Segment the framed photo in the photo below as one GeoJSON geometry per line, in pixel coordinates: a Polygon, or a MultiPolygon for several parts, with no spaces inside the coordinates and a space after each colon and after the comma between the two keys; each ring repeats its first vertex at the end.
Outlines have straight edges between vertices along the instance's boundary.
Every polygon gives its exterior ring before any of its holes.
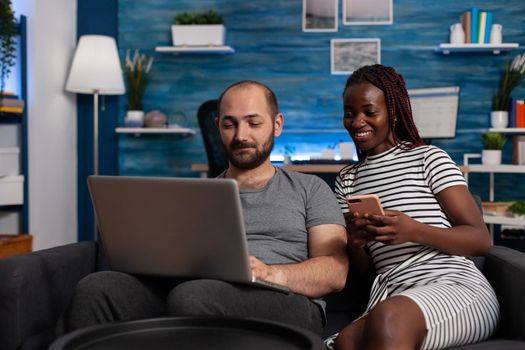
{"type": "Polygon", "coordinates": [[[303,16],[302,23],[304,32],[333,32],[337,31],[338,25],[338,0],[303,0],[303,16]]]}
{"type": "Polygon", "coordinates": [[[380,63],[380,38],[369,38],[365,39],[331,39],[331,74],[350,74],[355,70],[365,65],[378,64],[380,63]]]}
{"type": "Polygon", "coordinates": [[[343,0],[343,25],[385,25],[393,23],[393,0],[343,0]]]}

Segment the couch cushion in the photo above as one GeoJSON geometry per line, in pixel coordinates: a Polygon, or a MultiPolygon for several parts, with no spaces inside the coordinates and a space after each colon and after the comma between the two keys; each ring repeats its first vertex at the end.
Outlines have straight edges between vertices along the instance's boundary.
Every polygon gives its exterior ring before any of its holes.
{"type": "Polygon", "coordinates": [[[96,263],[96,245],[92,242],[81,242],[11,257],[6,259],[0,259],[0,343],[3,350],[10,350],[19,349],[26,340],[32,339],[30,344],[22,348],[45,348],[47,344],[37,344],[41,341],[45,342],[49,341],[50,330],[54,328],[58,318],[69,302],[77,282],[86,275],[95,271],[96,263]]]}
{"type": "Polygon", "coordinates": [[[525,341],[525,253],[501,246],[494,246],[489,254],[486,258],[484,272],[487,278],[495,290],[500,306],[500,317],[499,328],[497,334],[498,337],[508,339],[516,339],[525,341]]]}

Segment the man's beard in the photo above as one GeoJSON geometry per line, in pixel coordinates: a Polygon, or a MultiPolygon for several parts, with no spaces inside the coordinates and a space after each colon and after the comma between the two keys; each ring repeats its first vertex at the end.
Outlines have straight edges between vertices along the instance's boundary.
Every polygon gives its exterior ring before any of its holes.
{"type": "Polygon", "coordinates": [[[259,166],[268,159],[273,148],[274,144],[274,136],[272,133],[270,136],[264,143],[260,151],[255,143],[243,142],[234,140],[230,143],[229,147],[224,147],[226,153],[229,160],[231,164],[237,168],[242,169],[253,169],[259,166]],[[234,151],[245,148],[251,148],[255,149],[255,152],[248,155],[235,155],[234,151]]]}

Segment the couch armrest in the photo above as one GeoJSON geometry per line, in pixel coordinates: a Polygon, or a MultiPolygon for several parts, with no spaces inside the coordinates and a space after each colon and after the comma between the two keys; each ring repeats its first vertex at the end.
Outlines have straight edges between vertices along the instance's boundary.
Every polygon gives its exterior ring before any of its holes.
{"type": "Polygon", "coordinates": [[[4,350],[18,349],[24,341],[34,335],[53,336],[56,321],[71,299],[75,286],[80,279],[96,270],[97,246],[95,242],[80,242],[25,254],[4,259],[0,259],[0,325],[0,344],[4,350]]]}
{"type": "Polygon", "coordinates": [[[484,273],[496,292],[500,305],[501,313],[498,334],[505,338],[525,340],[525,253],[509,248],[501,246],[494,246],[486,257],[484,269],[484,273]]]}

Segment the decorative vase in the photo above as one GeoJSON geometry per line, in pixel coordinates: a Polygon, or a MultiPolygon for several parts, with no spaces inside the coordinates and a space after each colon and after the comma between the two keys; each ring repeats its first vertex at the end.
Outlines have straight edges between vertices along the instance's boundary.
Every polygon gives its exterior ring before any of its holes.
{"type": "Polygon", "coordinates": [[[508,111],[492,111],[491,114],[491,124],[492,128],[506,128],[508,125],[508,111]]]}
{"type": "Polygon", "coordinates": [[[153,128],[162,128],[166,127],[167,121],[167,115],[157,110],[153,110],[145,114],[144,119],[145,128],[146,127],[153,128]]]}
{"type": "Polygon", "coordinates": [[[487,165],[497,165],[501,164],[502,151],[500,150],[482,150],[482,164],[487,165]]]}
{"type": "Polygon", "coordinates": [[[124,122],[126,127],[143,127],[144,123],[144,111],[134,110],[128,110],[124,122]]]}

